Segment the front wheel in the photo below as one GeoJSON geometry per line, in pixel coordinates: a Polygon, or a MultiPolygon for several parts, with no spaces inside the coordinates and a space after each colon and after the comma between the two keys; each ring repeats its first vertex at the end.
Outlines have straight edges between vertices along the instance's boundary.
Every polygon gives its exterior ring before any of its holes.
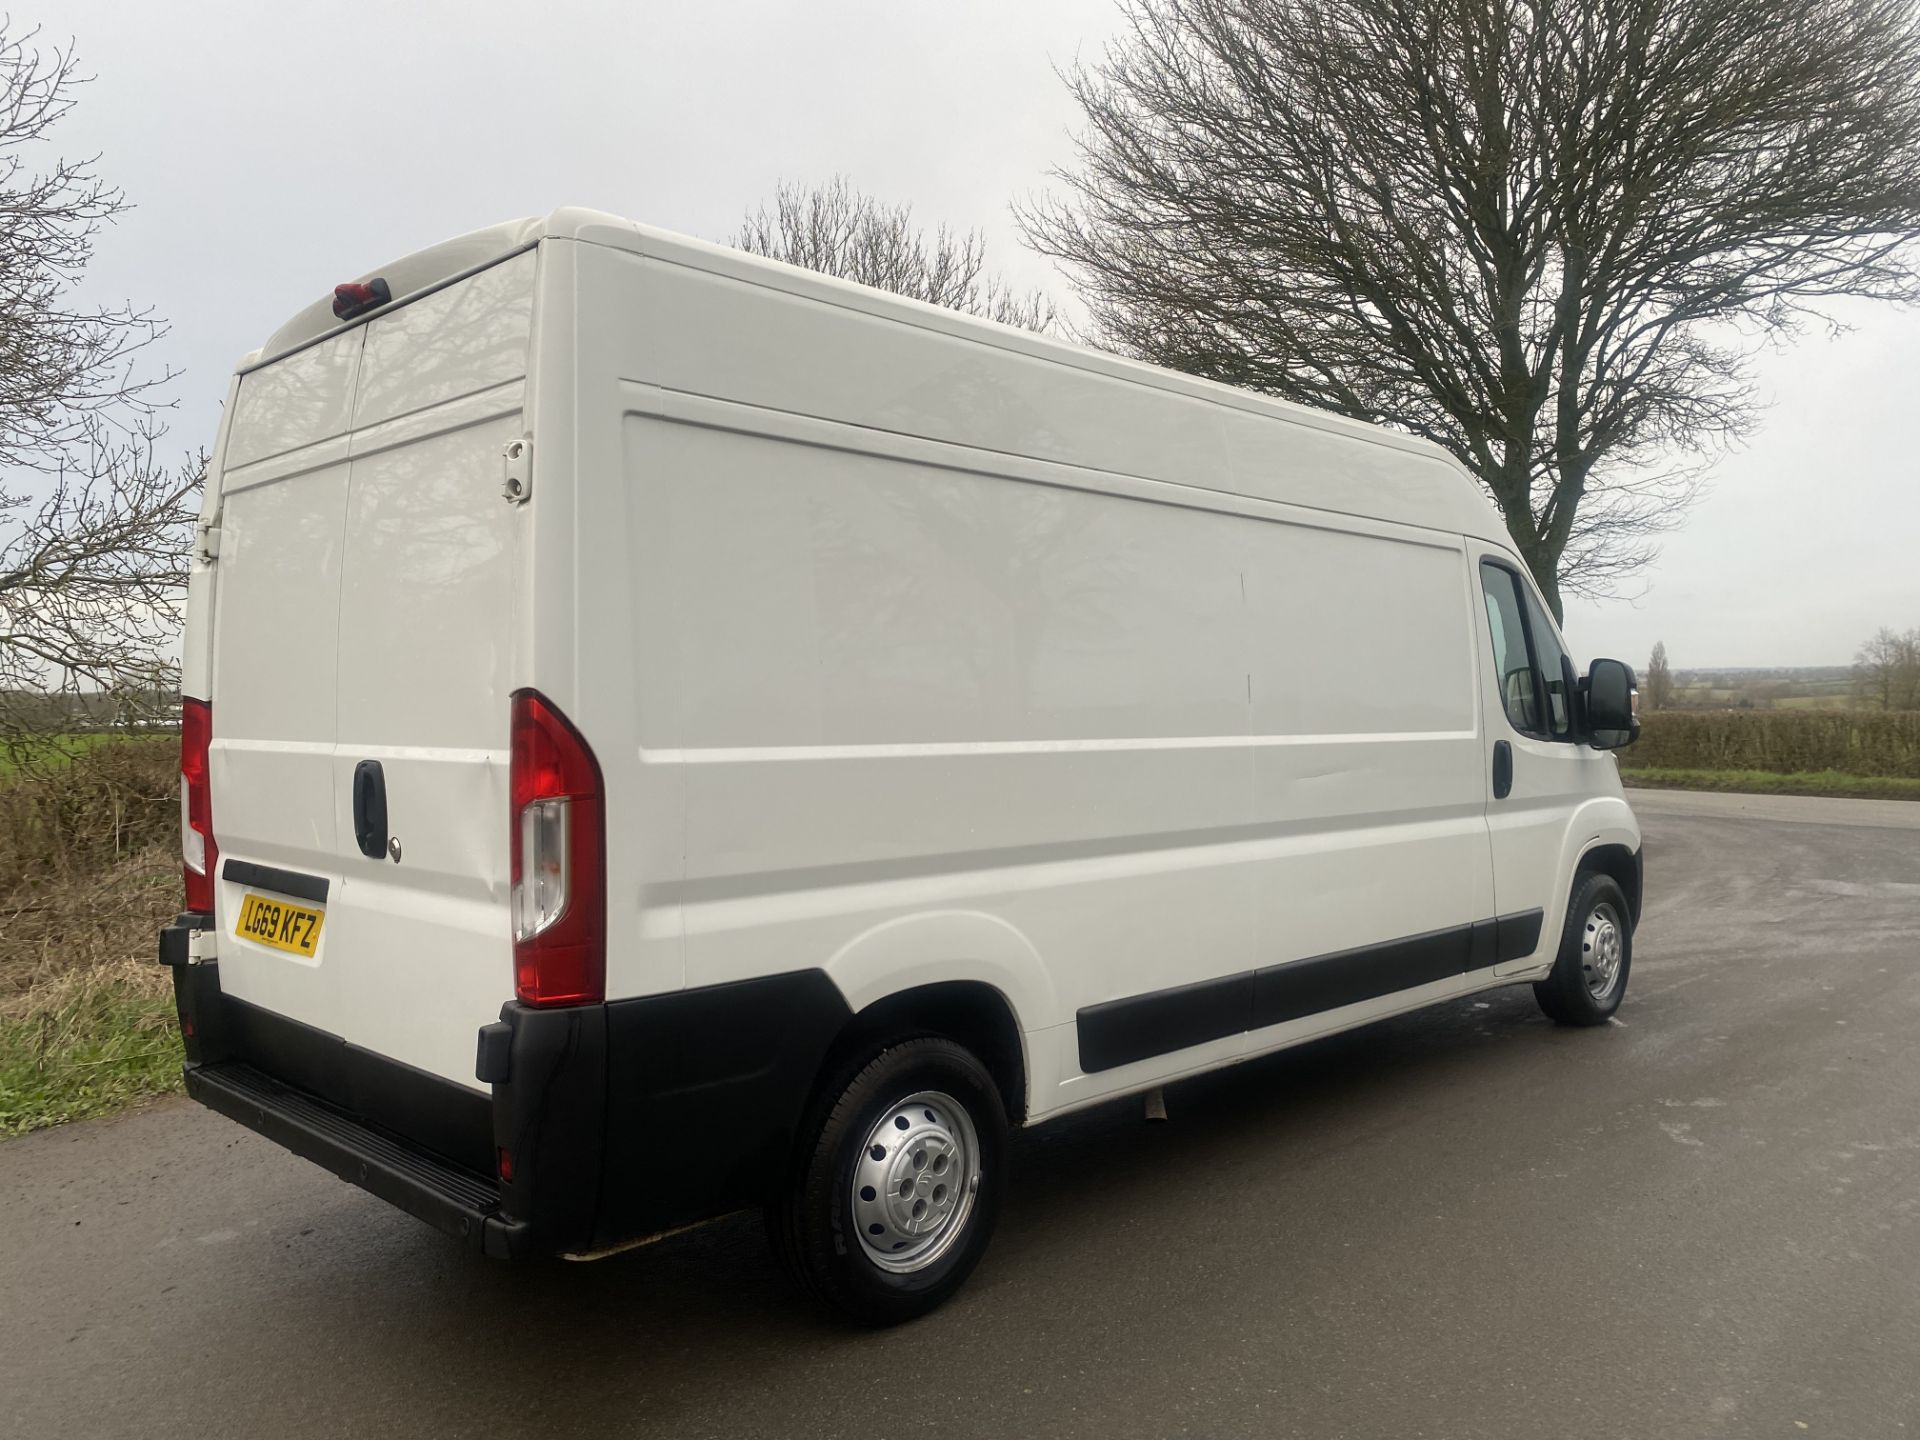
{"type": "Polygon", "coordinates": [[[777,1250],[803,1288],[852,1319],[870,1325],[894,1325],[932,1311],[960,1287],[986,1250],[1004,1191],[1008,1126],[998,1089],[983,1065],[967,1049],[942,1038],[922,1037],[882,1048],[815,1105],[787,1191],[768,1207],[769,1231],[777,1250]]]}
{"type": "Polygon", "coordinates": [[[1532,987],[1543,1012],[1560,1025],[1593,1026],[1605,1023],[1619,1007],[1626,989],[1632,960],[1632,919],[1623,890],[1611,876],[1594,872],[1581,878],[1572,896],[1555,965],[1547,977],[1532,987]]]}

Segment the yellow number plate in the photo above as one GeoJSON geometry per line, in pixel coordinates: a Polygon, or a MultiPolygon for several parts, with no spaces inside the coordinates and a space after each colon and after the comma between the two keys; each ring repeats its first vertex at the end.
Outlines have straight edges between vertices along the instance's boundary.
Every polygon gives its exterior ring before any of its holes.
{"type": "Polygon", "coordinates": [[[321,911],[251,893],[246,893],[236,928],[237,935],[263,945],[304,957],[313,956],[324,917],[321,911]]]}

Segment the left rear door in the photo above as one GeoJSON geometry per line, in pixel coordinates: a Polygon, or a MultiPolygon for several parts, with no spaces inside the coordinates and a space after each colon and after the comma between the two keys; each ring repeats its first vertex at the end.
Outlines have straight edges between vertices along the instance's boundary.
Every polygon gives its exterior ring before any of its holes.
{"type": "MultiPolygon", "coordinates": [[[[349,430],[365,330],[357,327],[240,376],[220,479],[218,580],[212,634],[210,684],[214,726],[210,760],[215,830],[223,867],[283,870],[336,887],[339,879],[333,765],[339,615],[349,481],[349,430]]],[[[293,953],[235,933],[242,904],[249,891],[286,899],[283,887],[217,878],[215,896],[224,992],[333,1034],[340,1022],[330,975],[330,938],[323,924],[312,954],[293,953]]]]}

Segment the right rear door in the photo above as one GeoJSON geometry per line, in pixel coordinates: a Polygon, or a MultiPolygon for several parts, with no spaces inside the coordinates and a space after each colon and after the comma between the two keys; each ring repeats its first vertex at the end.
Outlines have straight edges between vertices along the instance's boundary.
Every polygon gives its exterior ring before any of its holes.
{"type": "Polygon", "coordinates": [[[363,1047],[472,1086],[476,1029],[493,1020],[514,992],[508,910],[508,751],[517,597],[521,592],[520,509],[502,497],[503,447],[526,432],[523,394],[536,258],[529,252],[376,320],[368,327],[356,398],[339,617],[333,797],[337,863],[345,882],[331,918],[339,1032],[363,1047]],[[354,837],[353,772],[367,760],[382,767],[390,849],[375,859],[362,854],[354,837]]]}

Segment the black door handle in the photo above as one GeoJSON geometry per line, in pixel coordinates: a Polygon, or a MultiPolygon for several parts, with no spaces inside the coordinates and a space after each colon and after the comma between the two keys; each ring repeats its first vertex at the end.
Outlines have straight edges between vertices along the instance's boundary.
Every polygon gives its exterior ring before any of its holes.
{"type": "Polygon", "coordinates": [[[365,760],[356,765],[353,781],[354,826],[358,847],[365,856],[377,859],[385,857],[388,841],[387,800],[382,767],[379,761],[365,760]]]}
{"type": "Polygon", "coordinates": [[[1513,758],[1511,744],[1503,739],[1496,741],[1493,751],[1492,778],[1494,799],[1506,799],[1511,792],[1513,780],[1513,758]]]}

